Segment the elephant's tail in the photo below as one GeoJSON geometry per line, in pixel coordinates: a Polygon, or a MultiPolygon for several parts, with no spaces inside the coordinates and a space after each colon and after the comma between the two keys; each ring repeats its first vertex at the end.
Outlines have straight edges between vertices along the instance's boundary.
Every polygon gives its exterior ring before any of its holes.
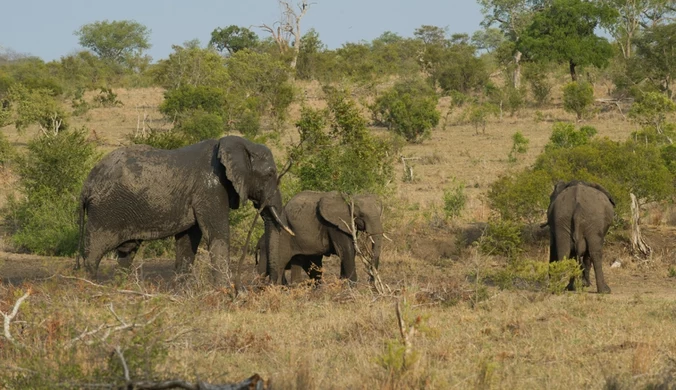
{"type": "Polygon", "coordinates": [[[80,257],[85,258],[83,253],[84,247],[85,213],[89,198],[87,194],[83,191],[80,197],[78,208],[78,247],[76,257],[76,263],[75,268],[76,270],[80,269],[80,257]]]}
{"type": "Polygon", "coordinates": [[[583,255],[586,250],[586,243],[583,230],[581,226],[583,219],[583,211],[579,203],[575,208],[573,212],[571,228],[571,235],[575,252],[578,259],[583,255]]]}

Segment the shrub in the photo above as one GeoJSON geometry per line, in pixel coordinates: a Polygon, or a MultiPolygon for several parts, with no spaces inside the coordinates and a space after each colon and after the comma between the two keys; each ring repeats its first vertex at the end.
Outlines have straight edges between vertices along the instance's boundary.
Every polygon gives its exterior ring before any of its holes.
{"type": "Polygon", "coordinates": [[[549,103],[551,96],[552,84],[549,82],[547,69],[541,65],[534,63],[530,63],[524,67],[524,77],[527,81],[534,99],[537,107],[542,107],[549,103]]]}
{"type": "Polygon", "coordinates": [[[517,162],[517,154],[525,154],[528,149],[529,140],[520,132],[518,131],[512,135],[512,139],[513,143],[512,148],[509,153],[508,158],[510,162],[517,162]]]}
{"type": "Polygon", "coordinates": [[[565,259],[561,261],[553,262],[549,262],[527,259],[517,259],[509,262],[508,266],[500,269],[485,278],[491,281],[503,289],[521,289],[539,291],[545,290],[555,294],[561,294],[566,290],[571,278],[576,278],[576,282],[581,275],[581,270],[578,262],[574,259],[565,259]]]}
{"type": "Polygon", "coordinates": [[[547,172],[540,170],[527,169],[517,174],[507,175],[501,177],[492,183],[487,195],[489,204],[492,209],[498,212],[503,219],[514,221],[525,221],[529,223],[534,223],[543,219],[546,210],[549,204],[549,193],[551,192],[552,182],[551,176],[547,172]]]}
{"type": "Polygon", "coordinates": [[[117,94],[115,94],[111,88],[101,87],[99,95],[95,96],[94,101],[104,107],[111,107],[122,106],[123,103],[117,99],[117,94]]]}
{"type": "Polygon", "coordinates": [[[457,182],[455,178],[454,178],[450,187],[445,189],[443,194],[444,208],[444,213],[447,219],[451,219],[460,216],[465,206],[467,200],[467,196],[464,192],[464,184],[461,182],[457,182]]]}
{"type": "Polygon", "coordinates": [[[226,104],[226,95],[224,90],[220,88],[211,86],[199,86],[185,85],[178,88],[166,91],[164,95],[164,100],[158,109],[165,115],[172,117],[176,115],[181,115],[196,110],[201,110],[207,113],[216,114],[222,113],[226,104]]]}
{"type": "Polygon", "coordinates": [[[433,88],[424,81],[419,79],[415,79],[397,83],[377,99],[371,109],[376,120],[385,125],[390,129],[403,136],[410,142],[418,142],[429,137],[431,129],[437,125],[441,116],[436,107],[438,102],[438,98],[433,88]]]}
{"type": "Polygon", "coordinates": [[[481,252],[487,255],[499,255],[504,256],[510,259],[516,259],[523,251],[523,243],[521,235],[521,227],[512,221],[499,219],[494,219],[489,221],[485,230],[479,242],[479,248],[481,252]]]}
{"type": "Polygon", "coordinates": [[[329,191],[336,190],[352,194],[361,192],[382,193],[393,174],[393,156],[391,143],[372,136],[366,128],[366,121],[362,118],[358,107],[345,90],[338,90],[326,87],[325,91],[328,102],[328,110],[318,110],[304,107],[301,111],[301,118],[296,124],[302,142],[301,147],[289,149],[289,158],[294,161],[292,173],[298,177],[301,189],[306,190],[329,191]]]}
{"type": "Polygon", "coordinates": [[[181,132],[172,129],[163,131],[159,130],[150,130],[144,134],[140,133],[131,134],[127,137],[133,144],[143,144],[162,149],[176,149],[188,145],[189,143],[185,135],[181,132]]]}
{"type": "Polygon", "coordinates": [[[515,88],[509,85],[504,88],[504,103],[503,105],[512,116],[517,113],[520,109],[524,107],[525,103],[526,92],[525,88],[515,88]]]}
{"type": "Polygon", "coordinates": [[[13,145],[9,141],[4,133],[0,132],[0,165],[3,166],[7,165],[10,162],[16,157],[16,151],[13,145]]]}
{"type": "Polygon", "coordinates": [[[589,111],[590,107],[594,101],[593,88],[591,84],[584,82],[570,82],[564,86],[563,93],[563,103],[565,111],[575,113],[578,120],[582,119],[589,111]]]}
{"type": "Polygon", "coordinates": [[[181,121],[178,127],[178,131],[182,132],[188,143],[195,143],[207,139],[219,138],[223,134],[224,126],[223,119],[219,115],[201,110],[195,110],[184,117],[181,121]]]}
{"type": "Polygon", "coordinates": [[[18,131],[22,131],[32,124],[38,124],[45,131],[56,132],[68,129],[68,125],[67,116],[59,103],[53,96],[51,90],[45,89],[38,89],[30,90],[20,84],[16,84],[10,90],[9,95],[9,99],[12,104],[16,105],[16,119],[14,123],[18,131]]]}
{"type": "Polygon", "coordinates": [[[660,134],[664,132],[667,115],[676,111],[676,103],[664,94],[656,92],[649,92],[639,96],[633,104],[628,114],[632,120],[641,125],[653,128],[660,134]]]}
{"type": "Polygon", "coordinates": [[[474,126],[475,130],[475,134],[479,134],[479,128],[482,128],[482,131],[485,135],[485,129],[487,121],[490,116],[496,116],[499,111],[498,107],[492,104],[488,103],[472,103],[471,105],[467,106],[463,113],[463,117],[470,123],[474,126]]]}
{"type": "Polygon", "coordinates": [[[591,126],[582,126],[576,132],[575,127],[572,123],[564,122],[556,122],[553,126],[552,133],[548,142],[545,146],[545,151],[550,151],[555,149],[570,148],[589,144],[592,137],[597,134],[597,130],[591,126]]]}
{"type": "Polygon", "coordinates": [[[85,129],[73,131],[63,131],[53,135],[40,135],[28,143],[28,150],[26,155],[18,159],[19,183],[22,195],[21,199],[11,199],[4,211],[6,218],[12,226],[12,239],[15,244],[34,253],[49,255],[70,255],[76,252],[78,239],[77,224],[77,207],[82,183],[99,156],[93,144],[87,141],[85,129]]]}

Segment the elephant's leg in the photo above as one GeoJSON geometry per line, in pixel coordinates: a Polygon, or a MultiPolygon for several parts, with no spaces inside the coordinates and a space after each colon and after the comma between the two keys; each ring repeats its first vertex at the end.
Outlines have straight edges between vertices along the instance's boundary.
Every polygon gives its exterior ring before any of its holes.
{"type": "Polygon", "coordinates": [[[593,262],[595,274],[597,289],[598,293],[609,293],[612,291],[609,287],[605,282],[604,276],[602,268],[602,246],[597,247],[592,250],[590,250],[591,262],[593,262]]]}
{"type": "Polygon", "coordinates": [[[584,254],[586,255],[582,256],[583,274],[583,283],[585,287],[589,287],[591,285],[590,280],[591,262],[591,258],[589,254],[590,253],[586,253],[584,254]]]}
{"type": "Polygon", "coordinates": [[[175,272],[179,274],[184,274],[190,272],[194,263],[195,257],[196,256],[199,244],[202,238],[202,232],[198,225],[194,225],[185,231],[175,235],[176,247],[175,272]]]}
{"type": "Polygon", "coordinates": [[[90,277],[91,278],[96,280],[99,266],[104,255],[115,248],[119,244],[116,242],[112,242],[112,237],[102,237],[100,232],[95,236],[89,229],[85,229],[84,248],[83,262],[86,270],[90,277]]]}
{"type": "Polygon", "coordinates": [[[131,241],[128,241],[117,247],[116,250],[118,258],[117,260],[119,266],[127,270],[131,268],[131,265],[136,254],[140,246],[141,242],[140,240],[135,240],[131,241]]]}
{"type": "Polygon", "coordinates": [[[305,262],[304,257],[298,256],[296,256],[301,258],[304,259],[298,262],[299,263],[293,262],[291,263],[291,267],[290,284],[294,284],[299,283],[302,278],[303,272],[307,272],[303,269],[305,269],[305,262]],[[302,264],[297,264],[300,263],[302,264]]]}
{"type": "Polygon", "coordinates": [[[197,222],[207,243],[211,262],[212,272],[212,281],[215,286],[222,286],[224,282],[226,287],[230,286],[232,281],[231,274],[229,246],[229,228],[228,215],[221,215],[207,210],[204,212],[196,213],[197,222]]]}
{"type": "Polygon", "coordinates": [[[352,237],[342,232],[333,229],[329,233],[330,238],[337,254],[341,260],[341,278],[346,278],[353,282],[357,282],[357,277],[355,263],[355,256],[356,252],[352,237]]]}

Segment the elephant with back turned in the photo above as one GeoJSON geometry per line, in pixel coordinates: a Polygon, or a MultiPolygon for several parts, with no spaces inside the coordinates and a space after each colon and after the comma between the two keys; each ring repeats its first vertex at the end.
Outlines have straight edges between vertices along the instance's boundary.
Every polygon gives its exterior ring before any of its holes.
{"type": "Polygon", "coordinates": [[[354,209],[349,200],[338,192],[326,192],[304,191],[296,195],[287,203],[281,216],[282,222],[295,232],[295,237],[277,228],[267,229],[257,246],[257,269],[260,275],[269,275],[272,283],[281,284],[285,282],[284,271],[290,268],[292,272],[292,282],[298,277],[302,268],[314,281],[320,281],[322,276],[322,262],[323,256],[337,255],[341,262],[341,278],[357,281],[355,260],[356,250],[352,235],[348,226],[354,215],[354,225],[357,230],[369,235],[372,243],[373,263],[377,269],[382,246],[383,232],[381,220],[382,206],[376,195],[357,195],[352,198],[354,209]]]}
{"type": "MultiPolygon", "coordinates": [[[[569,182],[559,181],[550,196],[550,203],[547,213],[547,223],[543,227],[549,225],[550,231],[550,262],[561,260],[565,258],[577,259],[580,263],[583,271],[583,281],[586,286],[590,286],[590,269],[593,262],[598,293],[610,293],[610,289],[605,282],[602,267],[602,253],[605,236],[613,220],[615,203],[612,197],[605,188],[597,184],[574,180],[569,182]]],[[[573,290],[574,284],[572,279],[568,287],[573,290]]]]}
{"type": "Polygon", "coordinates": [[[236,209],[250,199],[268,224],[275,224],[281,229],[285,229],[276,211],[282,208],[281,195],[277,186],[277,172],[272,153],[267,147],[236,136],[227,136],[217,140],[208,140],[174,150],[162,150],[143,145],[124,147],[109,153],[91,171],[83,186],[80,202],[80,242],[84,265],[92,277],[96,277],[99,264],[105,253],[116,249],[121,266],[130,266],[134,255],[142,241],[174,236],[176,241],[176,272],[186,273],[193,264],[199,243],[204,237],[210,254],[214,284],[221,284],[224,272],[229,272],[229,209],[236,209]]]}

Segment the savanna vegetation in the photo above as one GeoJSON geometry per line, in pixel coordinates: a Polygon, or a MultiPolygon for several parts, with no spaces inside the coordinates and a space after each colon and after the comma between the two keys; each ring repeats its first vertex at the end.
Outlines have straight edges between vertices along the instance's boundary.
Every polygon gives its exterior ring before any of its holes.
{"type": "MultiPolygon", "coordinates": [[[[458,34],[440,26],[422,25],[406,37],[387,30],[371,41],[347,42],[337,49],[326,48],[318,31],[302,26],[304,14],[321,5],[302,1],[300,9],[284,1],[283,29],[215,25],[209,42],[177,42],[168,58],[152,59],[146,54],[151,43],[149,28],[133,20],[97,21],[74,28],[83,50],[48,62],[15,49],[0,51],[0,200],[3,221],[0,260],[0,309],[5,324],[0,339],[0,387],[11,389],[84,388],[139,388],[170,379],[217,384],[241,381],[256,372],[274,389],[357,388],[557,388],[651,389],[676,387],[675,277],[676,273],[676,104],[672,95],[676,73],[676,7],[670,0],[478,0],[485,18],[474,34],[458,34]],[[92,281],[72,269],[78,249],[78,195],[87,173],[102,156],[121,145],[142,144],[171,149],[228,134],[243,136],[272,148],[278,167],[291,167],[281,180],[284,202],[302,190],[374,193],[381,197],[387,242],[381,256],[380,276],[385,290],[375,291],[362,267],[356,286],[338,279],[339,261],[327,258],[324,285],[272,286],[255,275],[251,247],[246,253],[243,294],[235,295],[232,286],[210,286],[205,251],[199,252],[195,274],[183,281],[173,276],[173,238],[143,243],[131,273],[119,272],[112,253],[102,262],[101,281],[92,281]],[[574,259],[549,264],[549,231],[542,227],[554,182],[575,179],[602,184],[615,198],[615,220],[606,238],[604,269],[613,294],[593,295],[594,287],[565,292],[569,279],[581,275],[574,259]],[[631,246],[631,193],[636,197],[643,236],[652,250],[648,256],[639,255],[631,246]]],[[[249,205],[231,213],[232,258],[241,256],[255,209],[249,205]]],[[[263,230],[259,223],[250,242],[255,243],[263,230]]]]}

